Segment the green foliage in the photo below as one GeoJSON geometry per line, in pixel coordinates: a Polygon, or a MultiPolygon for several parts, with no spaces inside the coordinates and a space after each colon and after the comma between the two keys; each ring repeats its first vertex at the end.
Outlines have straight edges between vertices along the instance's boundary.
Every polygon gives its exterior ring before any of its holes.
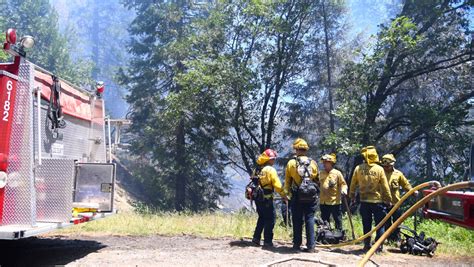
{"type": "Polygon", "coordinates": [[[401,16],[394,19],[391,23],[389,27],[385,29],[383,27],[379,37],[381,45],[388,45],[393,48],[402,49],[412,49],[416,47],[417,43],[421,41],[422,36],[415,34],[418,28],[411,19],[405,16],[401,16]]]}
{"type": "MultiPolygon", "coordinates": [[[[5,52],[3,51],[5,50],[1,50],[0,53],[0,62],[5,62],[9,59],[9,55],[5,52]]],[[[0,43],[3,44],[5,42],[6,36],[3,34],[1,34],[0,37],[0,43]]]]}
{"type": "Polygon", "coordinates": [[[90,73],[91,67],[90,63],[82,60],[72,61],[69,53],[70,49],[70,45],[66,36],[59,33],[58,26],[58,17],[57,13],[51,6],[47,0],[41,0],[37,1],[29,0],[25,1],[21,0],[8,0],[0,11],[0,25],[2,29],[15,28],[19,37],[26,35],[32,35],[35,39],[35,47],[28,52],[28,59],[64,79],[80,85],[90,85],[90,73]]]}
{"type": "MultiPolygon", "coordinates": [[[[309,51],[305,45],[309,43],[309,39],[312,35],[314,16],[317,6],[315,2],[261,1],[246,1],[224,2],[213,12],[224,14],[227,19],[222,22],[225,38],[224,42],[225,46],[216,61],[225,63],[216,66],[223,68],[218,71],[226,73],[225,79],[219,80],[217,86],[225,88],[229,102],[226,109],[233,132],[231,136],[229,149],[235,153],[230,157],[234,165],[245,172],[250,173],[257,155],[266,148],[270,147],[279,149],[282,138],[279,129],[283,121],[285,96],[297,88],[306,73],[306,59],[309,51]]],[[[215,57],[206,60],[214,61],[215,57]]]]}
{"type": "Polygon", "coordinates": [[[140,172],[140,176],[158,192],[153,204],[163,209],[191,210],[195,211],[216,208],[219,197],[226,195],[227,181],[223,173],[224,166],[222,145],[225,141],[227,120],[225,116],[225,99],[222,95],[222,88],[214,87],[214,83],[220,77],[210,64],[195,60],[204,55],[213,56],[219,48],[218,44],[222,36],[217,32],[204,28],[206,23],[219,23],[213,19],[206,21],[208,17],[207,6],[194,6],[191,1],[145,3],[140,1],[126,1],[126,6],[134,10],[137,16],[130,25],[130,33],[133,37],[130,46],[130,51],[134,57],[128,70],[122,72],[120,76],[121,82],[131,91],[127,99],[131,106],[130,116],[133,121],[131,132],[139,136],[133,143],[133,152],[145,158],[142,162],[146,166],[147,173],[140,172]]]}
{"type": "Polygon", "coordinates": [[[381,25],[377,34],[367,43],[357,40],[346,40],[347,23],[345,19],[346,4],[338,1],[218,1],[197,5],[189,1],[149,1],[129,0],[124,4],[138,15],[130,25],[131,41],[129,48],[132,56],[129,68],[120,71],[121,83],[131,91],[128,100],[131,105],[132,132],[138,137],[133,144],[133,152],[143,158],[137,175],[159,193],[155,204],[160,207],[171,207],[173,201],[182,202],[183,191],[187,195],[184,208],[194,210],[215,208],[219,197],[225,194],[227,183],[222,177],[225,165],[235,167],[240,171],[251,172],[256,156],[264,149],[270,147],[281,150],[288,138],[305,137],[317,148],[312,151],[314,158],[327,150],[336,151],[347,175],[356,163],[355,157],[362,146],[375,144],[381,153],[392,152],[399,158],[397,166],[410,168],[419,178],[429,176],[452,182],[461,178],[466,161],[466,151],[470,136],[466,116],[470,106],[467,101],[472,95],[469,85],[469,62],[473,59],[466,23],[467,3],[457,1],[408,1],[388,7],[383,13],[397,13],[392,20],[381,25]],[[335,107],[331,110],[328,99],[332,93],[335,107]],[[186,189],[180,189],[176,179],[184,181],[186,189]],[[329,126],[331,115],[335,118],[334,128],[329,126]]]}
{"type": "Polygon", "coordinates": [[[285,135],[292,138],[303,136],[311,143],[313,148],[309,153],[315,158],[319,158],[323,153],[335,152],[333,144],[345,142],[338,139],[339,135],[334,131],[332,123],[335,116],[334,101],[334,94],[337,75],[341,70],[345,61],[349,61],[350,53],[349,48],[356,44],[348,40],[347,2],[341,1],[315,1],[314,8],[311,13],[312,18],[310,32],[304,43],[305,50],[303,59],[299,61],[303,75],[301,81],[294,81],[286,94],[290,99],[284,102],[286,106],[285,115],[287,125],[285,125],[285,135]]]}
{"type": "Polygon", "coordinates": [[[407,160],[417,166],[410,174],[422,180],[435,178],[449,182],[461,180],[467,165],[466,157],[470,137],[468,123],[466,119],[470,106],[467,101],[474,94],[469,88],[469,63],[472,59],[472,50],[468,49],[470,38],[465,27],[467,5],[453,2],[439,3],[423,1],[407,1],[398,15],[388,25],[382,25],[370,50],[362,50],[357,60],[346,64],[339,78],[340,85],[337,91],[338,106],[335,112],[340,126],[335,135],[329,137],[324,142],[337,144],[338,151],[346,153],[351,151],[356,152],[358,147],[375,144],[382,153],[392,152],[401,158],[398,162],[400,168],[407,160]]]}

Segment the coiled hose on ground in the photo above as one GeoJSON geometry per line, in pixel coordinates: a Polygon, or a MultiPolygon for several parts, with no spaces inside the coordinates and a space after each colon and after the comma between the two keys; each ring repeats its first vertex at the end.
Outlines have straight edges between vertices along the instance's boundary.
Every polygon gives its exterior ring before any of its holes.
{"type": "Polygon", "coordinates": [[[441,187],[440,183],[436,181],[429,181],[414,187],[405,194],[402,197],[392,208],[389,212],[379,224],[369,232],[358,238],[357,239],[348,241],[343,243],[327,245],[318,245],[315,247],[324,248],[335,248],[344,246],[351,245],[361,242],[365,239],[369,237],[380,228],[385,225],[386,221],[393,215],[396,210],[400,208],[404,201],[417,191],[427,187],[434,187],[438,188],[441,187]]]}
{"type": "Polygon", "coordinates": [[[440,188],[426,196],[417,202],[404,213],[400,217],[400,218],[393,223],[389,229],[385,231],[385,232],[375,243],[371,248],[365,255],[363,259],[359,262],[358,266],[365,266],[365,265],[378,248],[399,225],[407,218],[414,213],[418,209],[424,205],[433,198],[450,190],[456,190],[466,188],[474,188],[474,182],[470,181],[465,181],[467,182],[462,182],[453,184],[440,188]]]}

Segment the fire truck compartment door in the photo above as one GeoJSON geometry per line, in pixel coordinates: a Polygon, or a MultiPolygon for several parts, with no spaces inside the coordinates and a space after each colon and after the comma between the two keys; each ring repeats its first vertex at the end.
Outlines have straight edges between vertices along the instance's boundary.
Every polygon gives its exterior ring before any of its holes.
{"type": "Polygon", "coordinates": [[[113,203],[115,184],[115,164],[107,163],[78,163],[76,166],[74,196],[74,202],[98,204],[100,212],[108,212],[113,211],[113,203]]]}

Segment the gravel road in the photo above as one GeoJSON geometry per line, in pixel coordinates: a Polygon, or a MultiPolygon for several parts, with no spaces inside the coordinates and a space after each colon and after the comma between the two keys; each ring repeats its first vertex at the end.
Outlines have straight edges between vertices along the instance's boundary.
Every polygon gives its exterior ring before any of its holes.
{"type": "MultiPolygon", "coordinates": [[[[127,236],[47,236],[43,237],[14,241],[0,241],[0,265],[5,266],[36,266],[57,265],[80,266],[266,266],[271,263],[275,266],[327,266],[331,264],[339,266],[354,266],[363,255],[358,246],[349,247],[337,250],[320,250],[316,253],[294,253],[290,248],[289,244],[276,243],[276,247],[271,250],[265,250],[259,247],[252,246],[250,242],[245,240],[219,239],[207,239],[188,236],[178,236],[174,237],[158,236],[137,237],[127,236]]],[[[442,256],[436,256],[432,258],[407,255],[396,253],[396,250],[390,250],[382,254],[374,256],[371,265],[394,266],[474,266],[474,257],[461,259],[442,256]]]]}

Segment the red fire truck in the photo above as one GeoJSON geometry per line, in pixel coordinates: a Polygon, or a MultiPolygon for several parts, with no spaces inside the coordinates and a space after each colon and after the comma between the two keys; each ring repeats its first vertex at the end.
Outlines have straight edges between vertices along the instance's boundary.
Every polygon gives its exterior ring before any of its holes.
{"type": "MultiPolygon", "coordinates": [[[[425,217],[433,219],[438,219],[470,229],[474,229],[474,191],[464,190],[466,191],[450,191],[440,196],[433,198],[427,203],[423,209],[423,213],[425,217]]],[[[474,182],[474,139],[471,144],[470,169],[469,179],[474,182]]],[[[432,189],[428,190],[424,190],[422,194],[427,195],[433,192],[435,190],[432,189]]]]}
{"type": "Polygon", "coordinates": [[[103,100],[101,96],[104,84],[98,84],[95,92],[83,89],[55,76],[25,59],[25,50],[33,46],[35,40],[30,36],[25,36],[17,42],[16,31],[11,29],[7,31],[4,50],[15,58],[13,63],[0,64],[0,239],[19,239],[107,216],[114,213],[113,200],[115,176],[115,167],[106,146],[106,126],[103,100]]]}

